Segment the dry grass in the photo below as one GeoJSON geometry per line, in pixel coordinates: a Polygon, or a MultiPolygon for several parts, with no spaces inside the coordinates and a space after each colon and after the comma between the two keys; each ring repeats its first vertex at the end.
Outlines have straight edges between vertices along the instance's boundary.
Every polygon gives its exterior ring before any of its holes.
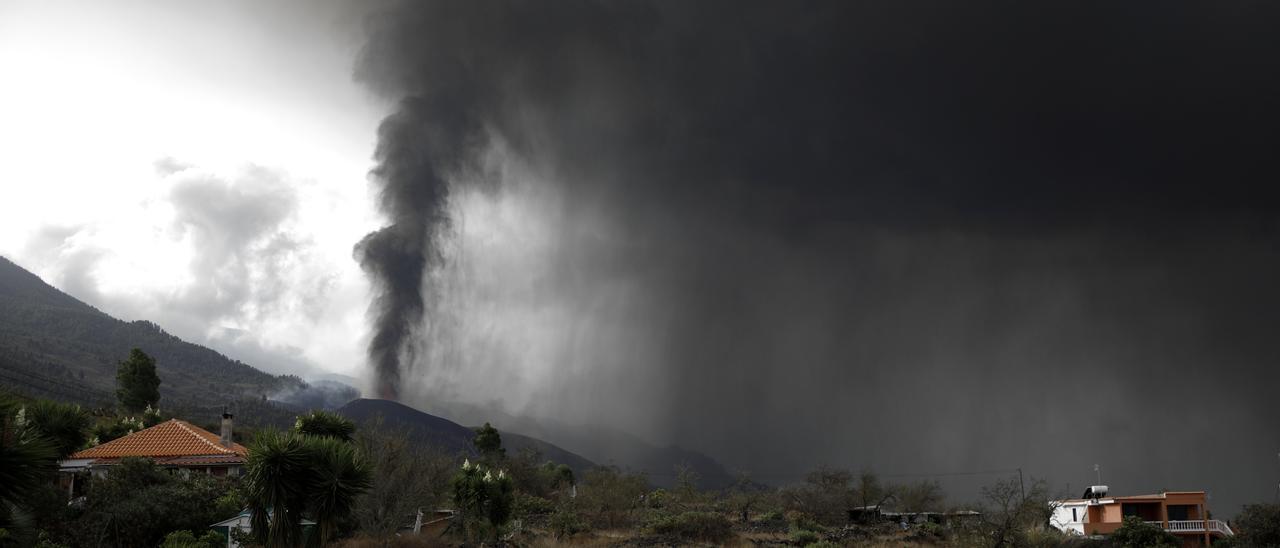
{"type": "Polygon", "coordinates": [[[442,539],[426,536],[413,536],[393,537],[385,540],[361,536],[341,541],[332,545],[336,548],[442,548],[454,545],[442,539]]]}

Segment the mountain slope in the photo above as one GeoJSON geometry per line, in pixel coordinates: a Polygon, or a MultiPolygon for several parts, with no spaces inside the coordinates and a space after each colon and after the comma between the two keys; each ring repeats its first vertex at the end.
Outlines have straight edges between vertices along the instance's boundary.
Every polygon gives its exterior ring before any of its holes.
{"type": "Polygon", "coordinates": [[[163,405],[214,406],[248,397],[257,399],[277,389],[282,380],[205,347],[186,342],[145,321],[123,322],[58,290],[7,259],[0,257],[0,383],[30,394],[95,405],[110,404],[114,399],[114,375],[118,361],[124,359],[135,346],[156,359],[163,405]]]}
{"type": "Polygon", "coordinates": [[[600,426],[570,425],[549,420],[510,415],[492,407],[472,405],[456,402],[435,401],[435,406],[427,408],[430,412],[452,417],[463,422],[476,424],[488,421],[499,427],[518,431],[572,450],[597,463],[617,466],[625,470],[645,473],[654,486],[670,487],[676,484],[676,467],[687,466],[698,476],[698,487],[706,489],[722,489],[732,485],[736,479],[720,462],[702,453],[676,446],[658,446],[626,433],[600,426]]]}
{"type": "MultiPolygon", "coordinates": [[[[338,409],[338,413],[359,423],[366,423],[381,418],[385,426],[392,428],[406,428],[414,438],[436,447],[449,454],[476,456],[476,451],[472,443],[474,433],[472,429],[443,418],[420,411],[400,403],[387,400],[357,399],[338,409]]],[[[515,455],[528,448],[538,451],[545,459],[568,465],[580,477],[587,470],[596,466],[590,460],[542,440],[501,430],[503,445],[509,455],[515,455]]]]}

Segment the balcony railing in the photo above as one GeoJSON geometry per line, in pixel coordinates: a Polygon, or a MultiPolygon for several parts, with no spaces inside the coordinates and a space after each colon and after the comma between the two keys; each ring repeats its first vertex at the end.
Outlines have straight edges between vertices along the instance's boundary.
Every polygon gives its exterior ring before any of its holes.
{"type": "Polygon", "coordinates": [[[1167,526],[1162,521],[1153,521],[1148,523],[1161,527],[1168,531],[1176,533],[1202,533],[1206,531],[1206,524],[1207,522],[1208,532],[1230,536],[1234,536],[1233,532],[1224,521],[1212,520],[1172,520],[1167,522],[1167,526]]]}

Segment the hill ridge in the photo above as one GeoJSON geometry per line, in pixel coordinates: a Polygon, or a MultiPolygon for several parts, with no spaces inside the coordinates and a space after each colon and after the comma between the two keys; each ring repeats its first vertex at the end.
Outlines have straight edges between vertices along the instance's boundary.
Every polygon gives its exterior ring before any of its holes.
{"type": "Polygon", "coordinates": [[[48,396],[90,405],[108,404],[113,399],[115,366],[132,348],[138,347],[156,359],[161,381],[161,404],[217,405],[246,398],[260,398],[278,389],[282,379],[201,345],[185,341],[147,320],[125,321],[114,317],[60,290],[5,257],[0,256],[0,382],[36,396],[48,396]]]}

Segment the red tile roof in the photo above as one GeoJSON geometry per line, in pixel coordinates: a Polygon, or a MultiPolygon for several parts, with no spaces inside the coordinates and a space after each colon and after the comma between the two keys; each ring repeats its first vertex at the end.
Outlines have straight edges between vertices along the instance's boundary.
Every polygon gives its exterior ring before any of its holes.
{"type": "Polygon", "coordinates": [[[115,459],[127,457],[148,457],[153,458],[205,456],[246,457],[248,452],[244,446],[233,442],[230,447],[223,446],[219,441],[219,436],[179,419],[172,419],[163,423],[93,447],[73,454],[68,458],[75,459],[115,459]]]}

